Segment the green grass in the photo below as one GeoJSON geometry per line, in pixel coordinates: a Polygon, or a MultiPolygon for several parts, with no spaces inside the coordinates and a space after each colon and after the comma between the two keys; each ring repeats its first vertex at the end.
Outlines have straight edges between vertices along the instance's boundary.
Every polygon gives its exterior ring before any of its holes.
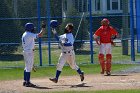
{"type": "MultiPolygon", "coordinates": [[[[19,79],[20,79],[24,76],[23,75],[24,62],[22,54],[22,49],[21,49],[16,52],[16,53],[5,56],[0,56],[1,57],[2,57],[0,61],[0,76],[1,74],[0,80],[19,79]],[[7,69],[6,67],[8,67],[11,66],[15,68],[9,68],[7,69]],[[18,68],[19,67],[23,67],[22,68],[18,68]],[[14,67],[18,67],[16,68],[14,67]],[[4,69],[5,67],[6,69],[4,69]]],[[[87,45],[81,50],[76,52],[76,60],[77,64],[80,64],[81,69],[85,71],[86,74],[95,74],[100,72],[100,66],[97,64],[90,64],[90,55],[89,46],[87,45]],[[82,62],[86,63],[85,65],[81,65],[82,62]]],[[[48,66],[49,65],[48,60],[48,50],[46,46],[42,47],[42,62],[43,66],[47,66],[48,67],[39,67],[38,71],[35,74],[33,71],[32,75],[33,79],[35,77],[54,76],[55,74],[55,66],[48,66]]],[[[126,62],[126,64],[130,61],[130,55],[122,55],[121,52],[121,47],[113,47],[113,52],[112,50],[113,58],[113,63],[118,62],[126,62]]],[[[59,56],[62,50],[58,49],[58,46],[54,46],[52,47],[51,48],[51,63],[55,65],[57,64],[59,56]]],[[[67,67],[67,66],[63,68],[63,72],[62,75],[75,75],[76,73],[76,71],[70,69],[70,67],[67,67]]],[[[114,71],[130,67],[134,65],[126,65],[113,64],[113,66],[112,70],[114,71]]],[[[99,47],[94,47],[94,63],[98,63],[98,51],[99,47]]],[[[38,48],[36,48],[35,55],[35,61],[34,59],[35,65],[39,66],[39,55],[38,48]]],[[[136,58],[139,59],[140,59],[140,54],[136,53],[136,58]]]]}
{"type": "MultiPolygon", "coordinates": [[[[23,77],[23,68],[9,68],[7,69],[0,69],[0,80],[11,80],[22,79],[23,77]]],[[[32,73],[31,77],[34,78],[49,77],[55,76],[56,67],[54,66],[50,66],[46,67],[39,67],[37,70],[37,72],[32,72],[32,73]]],[[[100,66],[97,64],[87,64],[85,65],[79,65],[81,69],[86,73],[84,74],[95,74],[100,73],[100,66]]],[[[73,71],[69,66],[64,66],[62,73],[61,77],[62,76],[68,76],[77,75],[77,73],[74,69],[73,71]]],[[[129,65],[119,64],[113,64],[112,69],[113,72],[119,71],[123,69],[127,69],[127,68],[135,66],[136,65],[127,64],[129,65]]]]}
{"type": "MultiPolygon", "coordinates": [[[[20,48],[20,51],[15,52],[17,53],[1,56],[0,54],[1,59],[0,57],[0,67],[5,67],[9,66],[16,67],[24,67],[24,62],[22,54],[22,50],[20,48]]],[[[127,62],[131,62],[131,59],[130,52],[129,50],[129,55],[122,55],[122,51],[121,47],[113,47],[112,52],[113,57],[112,59],[113,63],[120,62],[120,63],[122,62],[127,64],[127,62]]],[[[85,46],[82,50],[78,51],[76,51],[76,61],[78,64],[83,63],[90,63],[90,50],[89,45],[85,45],[85,46]]],[[[61,52],[60,48],[59,50],[58,47],[59,46],[55,46],[51,47],[51,64],[57,64],[59,56],[61,52]]],[[[46,46],[43,46],[42,49],[42,64],[46,66],[47,65],[49,65],[48,58],[48,50],[46,46]]],[[[98,63],[98,53],[99,47],[94,47],[94,55],[93,57],[94,63],[98,63]]],[[[35,50],[35,65],[39,65],[39,52],[37,47],[35,50]]],[[[140,53],[137,53],[136,51],[136,61],[139,61],[140,59],[140,53]]]]}
{"type": "MultiPolygon", "coordinates": [[[[12,55],[10,55],[3,60],[0,60],[0,81],[7,80],[14,80],[23,79],[24,59],[23,61],[22,51],[18,51],[18,52],[12,55]],[[14,68],[6,68],[8,66],[12,66],[14,68]],[[21,67],[23,68],[18,68],[21,67]],[[4,68],[2,68],[3,66],[4,68]]],[[[100,68],[99,64],[90,64],[90,53],[89,48],[86,48],[86,49],[79,52],[76,52],[76,61],[79,65],[79,66],[85,73],[86,74],[99,74],[100,72],[100,68]],[[84,62],[85,64],[80,64],[84,62]]],[[[37,72],[32,72],[31,78],[37,78],[50,77],[55,76],[56,68],[55,66],[48,66],[48,51],[46,47],[43,47],[42,52],[43,67],[38,66],[37,72]]],[[[114,47],[112,52],[113,56],[113,63],[118,62],[126,62],[126,63],[131,61],[130,57],[132,56],[128,55],[122,55],[121,52],[121,47],[114,47]]],[[[88,93],[140,93],[140,90],[102,90],[100,91],[86,91],[88,93]]],[[[112,72],[115,72],[126,69],[136,66],[136,64],[113,64],[112,67],[112,72]]],[[[56,47],[55,48],[51,48],[51,56],[52,64],[55,64],[56,66],[61,50],[56,47]]],[[[61,76],[72,76],[77,75],[77,73],[74,69],[73,71],[69,66],[64,66],[61,76]]],[[[38,48],[36,48],[35,55],[35,65],[39,65],[39,55],[38,48]]],[[[96,48],[95,46],[94,51],[94,63],[97,63],[98,61],[98,47],[96,48]]],[[[85,91],[63,91],[65,92],[50,92],[53,93],[85,93],[85,91]]],[[[139,56],[140,54],[136,54],[136,59],[138,60],[140,59],[139,56]]],[[[31,92],[34,93],[39,93],[37,92],[31,92]]],[[[46,92],[41,92],[44,93],[46,92]]]]}

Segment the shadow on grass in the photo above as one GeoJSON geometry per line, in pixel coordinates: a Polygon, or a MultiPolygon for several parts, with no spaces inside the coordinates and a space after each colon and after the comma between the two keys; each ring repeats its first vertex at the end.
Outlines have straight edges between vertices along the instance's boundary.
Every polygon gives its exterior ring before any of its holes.
{"type": "MultiPolygon", "coordinates": [[[[77,55],[91,55],[91,51],[89,50],[76,50],[75,53],[77,55]]],[[[95,50],[94,52],[93,50],[93,54],[96,54],[95,50]]]]}
{"type": "Polygon", "coordinates": [[[37,87],[32,87],[30,88],[42,89],[54,89],[52,88],[45,87],[39,86],[35,86],[37,87]]]}
{"type": "Polygon", "coordinates": [[[55,85],[58,86],[70,86],[70,88],[74,88],[81,87],[93,87],[91,86],[87,86],[86,83],[79,83],[81,84],[73,85],[55,85]]]}
{"type": "MultiPolygon", "coordinates": [[[[129,76],[131,75],[121,74],[111,74],[110,76],[129,76]]],[[[105,76],[109,76],[110,75],[103,75],[105,76]]]]}
{"type": "Polygon", "coordinates": [[[18,61],[23,60],[23,55],[19,54],[0,54],[0,61],[18,61]]]}

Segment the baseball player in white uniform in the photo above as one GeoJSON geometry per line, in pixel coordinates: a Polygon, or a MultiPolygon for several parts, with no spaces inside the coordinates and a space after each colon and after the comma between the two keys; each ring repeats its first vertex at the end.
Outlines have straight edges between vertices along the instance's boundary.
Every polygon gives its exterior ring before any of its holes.
{"type": "Polygon", "coordinates": [[[64,33],[65,32],[62,36],[61,34],[58,38],[57,31],[56,33],[55,29],[52,29],[53,34],[54,34],[56,39],[60,42],[60,46],[62,51],[59,58],[57,66],[56,74],[55,78],[50,78],[50,79],[52,82],[57,83],[58,81],[58,79],[61,73],[63,67],[66,62],[68,63],[71,68],[77,70],[78,74],[79,73],[81,81],[85,80],[84,79],[84,72],[80,70],[80,68],[76,65],[75,58],[75,53],[73,49],[74,38],[72,32],[73,28],[73,24],[72,23],[68,23],[65,28],[65,29],[64,33]]]}
{"type": "Polygon", "coordinates": [[[30,82],[30,75],[33,67],[34,61],[34,51],[35,41],[33,41],[37,38],[42,37],[45,31],[46,24],[44,23],[42,23],[42,28],[40,32],[41,33],[34,33],[35,29],[34,28],[34,24],[32,23],[26,23],[25,26],[25,31],[22,36],[22,40],[23,54],[25,63],[24,74],[24,79],[23,86],[28,87],[33,87],[37,86],[35,85],[30,82]]]}

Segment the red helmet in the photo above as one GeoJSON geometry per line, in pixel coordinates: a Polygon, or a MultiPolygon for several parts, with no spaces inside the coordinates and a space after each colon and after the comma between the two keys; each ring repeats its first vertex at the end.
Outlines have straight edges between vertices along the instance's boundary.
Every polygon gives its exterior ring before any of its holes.
{"type": "Polygon", "coordinates": [[[101,25],[102,25],[106,26],[110,24],[109,20],[106,18],[105,18],[101,21],[101,25]]]}

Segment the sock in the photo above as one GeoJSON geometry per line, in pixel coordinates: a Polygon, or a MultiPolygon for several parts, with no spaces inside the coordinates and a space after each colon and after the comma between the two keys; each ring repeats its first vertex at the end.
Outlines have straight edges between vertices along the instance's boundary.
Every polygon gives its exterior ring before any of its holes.
{"type": "Polygon", "coordinates": [[[57,70],[56,73],[56,79],[58,79],[61,73],[61,71],[57,70]]]}
{"type": "Polygon", "coordinates": [[[84,74],[83,73],[80,69],[80,68],[76,71],[80,74],[84,74]]]}
{"type": "Polygon", "coordinates": [[[24,81],[26,82],[27,81],[26,76],[27,78],[26,71],[27,70],[24,70],[24,81]]]}
{"type": "Polygon", "coordinates": [[[27,82],[30,82],[30,72],[26,72],[26,76],[27,82]]]}

